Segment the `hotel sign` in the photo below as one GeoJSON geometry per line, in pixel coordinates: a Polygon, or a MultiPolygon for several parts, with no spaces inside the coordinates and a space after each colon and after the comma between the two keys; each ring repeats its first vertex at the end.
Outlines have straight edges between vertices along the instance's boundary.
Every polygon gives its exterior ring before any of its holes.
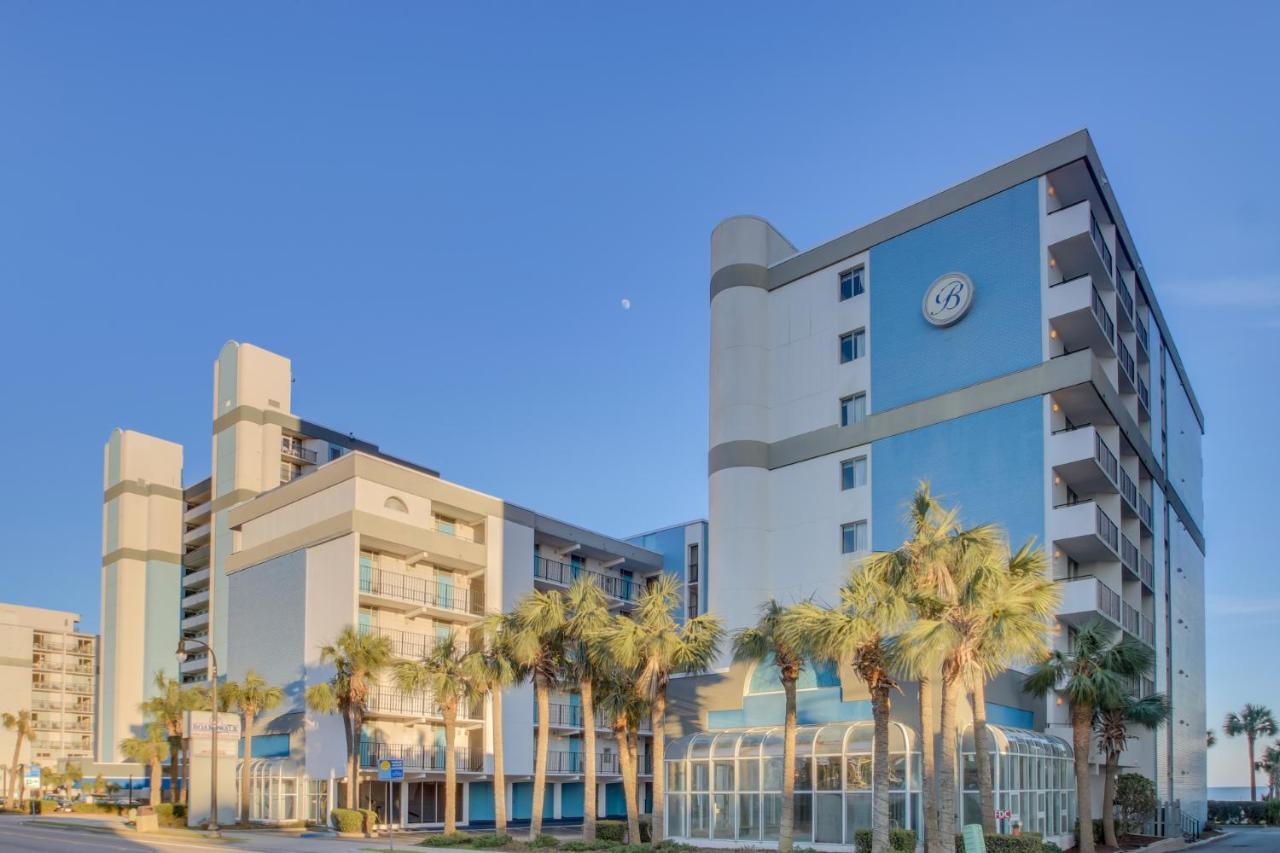
{"type": "Polygon", "coordinates": [[[922,312],[926,320],[935,327],[947,327],[956,323],[964,317],[972,306],[975,291],[973,283],[967,275],[957,272],[951,272],[935,280],[926,291],[922,303],[922,312]]]}
{"type": "MultiPolygon", "coordinates": [[[[211,711],[187,711],[183,735],[191,740],[192,756],[207,757],[212,756],[212,739],[213,725],[211,711]]],[[[217,738],[218,756],[234,758],[238,756],[241,733],[241,724],[239,715],[233,712],[223,712],[218,714],[217,738]]]]}

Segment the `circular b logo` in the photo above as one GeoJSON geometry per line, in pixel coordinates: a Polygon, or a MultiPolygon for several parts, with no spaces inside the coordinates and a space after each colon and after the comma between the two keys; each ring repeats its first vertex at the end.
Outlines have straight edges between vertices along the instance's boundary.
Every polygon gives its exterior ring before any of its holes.
{"type": "Polygon", "coordinates": [[[927,289],[922,302],[922,311],[925,318],[930,324],[939,327],[949,326],[961,320],[971,307],[974,297],[974,286],[969,277],[963,273],[953,272],[940,277],[927,289]]]}

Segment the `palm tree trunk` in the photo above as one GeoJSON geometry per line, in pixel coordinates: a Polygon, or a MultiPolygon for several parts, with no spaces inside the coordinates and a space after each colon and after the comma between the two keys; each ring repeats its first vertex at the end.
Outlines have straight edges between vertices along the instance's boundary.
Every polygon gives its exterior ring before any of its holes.
{"type": "Polygon", "coordinates": [[[664,759],[665,753],[666,686],[665,682],[660,685],[653,698],[651,711],[653,779],[652,783],[653,801],[651,831],[651,843],[656,844],[665,837],[665,771],[664,759]]]}
{"type": "MultiPolygon", "coordinates": [[[[18,770],[20,764],[21,748],[23,744],[23,736],[20,730],[16,736],[14,754],[13,760],[11,764],[11,789],[13,793],[13,799],[21,802],[19,795],[21,789],[22,781],[19,775],[18,770]]],[[[10,792],[6,790],[6,795],[10,792]]]]}
{"type": "Polygon", "coordinates": [[[170,752],[168,769],[170,786],[169,799],[171,803],[178,803],[180,790],[179,779],[179,762],[182,752],[182,737],[170,732],[169,739],[170,752]]]}
{"type": "Polygon", "coordinates": [[[1115,786],[1118,767],[1118,753],[1109,752],[1106,757],[1104,783],[1104,789],[1102,803],[1102,816],[1104,835],[1104,844],[1113,847],[1118,847],[1114,815],[1115,786]]]}
{"type": "Polygon", "coordinates": [[[240,805],[241,821],[247,825],[250,820],[250,793],[249,789],[250,779],[249,769],[252,756],[252,713],[242,713],[242,725],[244,745],[240,773],[240,805]]]}
{"type": "Polygon", "coordinates": [[[451,704],[443,709],[445,732],[445,802],[444,833],[449,834],[456,832],[456,781],[457,777],[456,756],[454,745],[454,740],[456,733],[456,708],[451,704]]]}
{"type": "MultiPolygon", "coordinates": [[[[638,747],[638,727],[628,726],[627,735],[627,751],[631,761],[633,776],[633,783],[631,791],[631,811],[637,816],[637,826],[642,812],[642,807],[640,799],[640,769],[638,747]]],[[[640,843],[638,834],[635,843],[640,843]]],[[[626,791],[624,787],[624,796],[626,791]]]]}
{"type": "Polygon", "coordinates": [[[506,834],[508,820],[505,793],[505,779],[502,719],[502,690],[498,688],[492,691],[493,720],[491,724],[494,743],[493,749],[494,765],[494,803],[495,829],[498,834],[506,834]]]}
{"type": "Polygon", "coordinates": [[[1250,798],[1251,802],[1257,800],[1256,783],[1255,752],[1254,734],[1250,732],[1247,736],[1248,766],[1251,793],[1250,798]]]}
{"type": "Polygon", "coordinates": [[[778,849],[779,853],[790,853],[794,845],[794,824],[795,746],[797,721],[796,698],[796,684],[794,680],[783,678],[782,683],[785,699],[784,735],[783,752],[783,787],[780,820],[778,849]]]}
{"type": "Polygon", "coordinates": [[[162,774],[162,768],[161,763],[158,757],[153,757],[149,763],[149,785],[150,789],[149,802],[151,806],[155,806],[159,804],[161,800],[162,774]]]}
{"type": "Polygon", "coordinates": [[[973,727],[975,750],[975,764],[979,782],[979,797],[981,812],[981,818],[984,834],[996,834],[994,783],[990,753],[987,742],[987,724],[985,704],[985,683],[982,676],[978,675],[973,686],[973,727]]]}
{"type": "Polygon", "coordinates": [[[348,759],[346,794],[346,809],[356,809],[357,790],[359,782],[358,775],[358,767],[359,761],[358,750],[359,746],[356,740],[356,715],[353,711],[344,715],[344,728],[346,736],[348,759]]]}
{"type": "Polygon", "coordinates": [[[920,722],[920,743],[922,758],[922,779],[923,831],[922,836],[926,853],[947,853],[941,843],[938,827],[937,784],[935,754],[937,728],[935,724],[933,679],[927,675],[919,679],[918,690],[920,722]]]}
{"type": "Polygon", "coordinates": [[[634,793],[638,781],[633,760],[628,744],[628,727],[625,713],[621,713],[614,719],[613,730],[618,749],[621,775],[624,788],[624,798],[627,816],[628,836],[629,843],[640,843],[638,806],[634,793]]]}
{"type": "Polygon", "coordinates": [[[889,853],[889,732],[890,700],[888,686],[877,686],[871,690],[873,721],[873,755],[872,842],[871,853],[889,853]]]}
{"type": "Polygon", "coordinates": [[[541,833],[545,795],[549,734],[549,687],[544,679],[538,678],[535,689],[538,717],[536,744],[535,767],[529,840],[532,841],[541,833]]]}
{"type": "Polygon", "coordinates": [[[180,741],[181,746],[180,787],[179,801],[184,804],[187,804],[189,796],[190,778],[191,769],[190,765],[192,753],[190,738],[182,738],[180,741]]]}
{"type": "Polygon", "coordinates": [[[1089,769],[1090,739],[1092,724],[1093,710],[1091,706],[1085,705],[1077,706],[1073,705],[1071,711],[1073,732],[1074,766],[1076,776],[1078,825],[1077,830],[1077,853],[1094,853],[1092,810],[1089,769]]]}
{"type": "Polygon", "coordinates": [[[580,711],[583,718],[584,772],[583,787],[583,820],[582,837],[584,841],[594,841],[596,832],[596,797],[597,777],[596,738],[592,684],[590,679],[583,679],[579,686],[581,701],[580,711]]]}
{"type": "Polygon", "coordinates": [[[960,685],[957,677],[943,673],[941,703],[939,723],[940,731],[940,749],[938,774],[938,829],[939,843],[948,838],[954,839],[957,823],[956,795],[957,791],[957,742],[955,721],[957,701],[960,693],[960,685]]]}

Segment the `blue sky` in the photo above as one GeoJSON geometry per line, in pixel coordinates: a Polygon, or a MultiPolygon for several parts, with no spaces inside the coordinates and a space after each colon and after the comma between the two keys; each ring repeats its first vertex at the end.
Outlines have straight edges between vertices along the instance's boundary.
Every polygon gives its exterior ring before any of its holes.
{"type": "MultiPolygon", "coordinates": [[[[87,628],[98,625],[101,446],[112,426],[128,426],[184,443],[191,476],[208,470],[212,359],[225,339],[248,340],[294,359],[296,410],[442,470],[446,477],[603,531],[624,534],[706,514],[707,235],[725,215],[764,214],[800,247],[834,236],[1085,125],[1092,131],[1206,412],[1210,723],[1247,700],[1280,706],[1273,665],[1280,595],[1259,531],[1271,529],[1280,279],[1275,263],[1280,223],[1275,5],[1215,4],[1184,14],[1166,4],[1011,4],[981,12],[959,3],[933,9],[729,4],[96,4],[7,3],[0,7],[0,352],[9,449],[0,501],[0,598],[82,611],[87,628]]],[[[1243,748],[1226,743],[1211,753],[1211,784],[1243,782],[1243,748]]]]}

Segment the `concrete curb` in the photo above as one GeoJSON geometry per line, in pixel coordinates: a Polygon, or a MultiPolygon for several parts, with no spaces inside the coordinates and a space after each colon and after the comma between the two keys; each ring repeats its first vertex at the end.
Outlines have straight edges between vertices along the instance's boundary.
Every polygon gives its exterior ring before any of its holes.
{"type": "Polygon", "coordinates": [[[1141,849],[1141,853],[1166,853],[1166,851],[1182,851],[1209,845],[1234,835],[1231,831],[1226,831],[1214,837],[1187,844],[1180,838],[1171,838],[1162,840],[1141,849]]]}

